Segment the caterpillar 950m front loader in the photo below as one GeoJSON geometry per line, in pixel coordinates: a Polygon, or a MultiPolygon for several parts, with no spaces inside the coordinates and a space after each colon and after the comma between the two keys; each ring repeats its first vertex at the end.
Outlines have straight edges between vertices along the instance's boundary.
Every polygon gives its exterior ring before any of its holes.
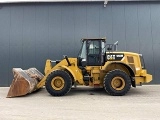
{"type": "Polygon", "coordinates": [[[44,75],[37,70],[38,69],[32,68],[27,70],[23,70],[19,68],[13,68],[14,79],[10,87],[7,97],[12,97],[25,95],[34,91],[41,88],[41,87],[45,86],[46,90],[53,96],[62,96],[66,94],[70,91],[73,84],[80,85],[95,87],[103,87],[108,94],[115,96],[120,96],[124,95],[129,91],[131,86],[136,88],[136,85],[150,82],[152,79],[152,75],[148,74],[144,64],[143,57],[141,54],[130,52],[125,52],[115,51],[117,44],[109,44],[105,45],[106,39],[103,38],[99,39],[82,39],[82,45],[81,49],[77,58],[68,58],[66,55],[63,60],[57,61],[52,61],[47,59],[45,67],[44,75]],[[108,51],[106,53],[106,47],[108,51]],[[56,64],[53,66],[53,62],[56,64]]]}

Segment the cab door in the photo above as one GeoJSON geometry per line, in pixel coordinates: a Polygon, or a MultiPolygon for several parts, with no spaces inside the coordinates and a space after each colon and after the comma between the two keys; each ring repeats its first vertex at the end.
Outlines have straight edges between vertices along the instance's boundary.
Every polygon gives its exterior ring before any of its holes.
{"type": "Polygon", "coordinates": [[[101,44],[101,40],[88,40],[87,43],[87,65],[90,66],[100,66],[101,64],[101,50],[102,52],[101,44]]]}

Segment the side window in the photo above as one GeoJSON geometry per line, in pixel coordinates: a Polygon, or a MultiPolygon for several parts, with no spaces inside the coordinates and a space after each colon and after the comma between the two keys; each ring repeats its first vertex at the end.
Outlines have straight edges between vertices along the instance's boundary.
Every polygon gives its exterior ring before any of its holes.
{"type": "Polygon", "coordinates": [[[105,54],[105,50],[106,52],[105,47],[105,43],[103,42],[101,43],[102,49],[102,54],[105,54]]]}
{"type": "Polygon", "coordinates": [[[81,53],[79,57],[85,59],[86,59],[86,40],[83,44],[81,51],[81,53]]]}
{"type": "Polygon", "coordinates": [[[88,54],[99,54],[100,53],[99,42],[97,41],[90,41],[89,44],[88,48],[89,46],[88,50],[88,54]]]}

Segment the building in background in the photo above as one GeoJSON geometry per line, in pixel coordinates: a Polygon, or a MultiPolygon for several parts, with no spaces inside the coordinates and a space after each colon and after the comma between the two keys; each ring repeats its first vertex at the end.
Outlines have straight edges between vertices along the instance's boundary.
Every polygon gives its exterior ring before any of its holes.
{"type": "Polygon", "coordinates": [[[11,68],[18,67],[25,69],[32,67],[35,67],[43,73],[46,59],[62,59],[64,54],[70,57],[76,57],[79,51],[81,44],[81,38],[90,38],[107,37],[107,43],[114,43],[115,41],[119,41],[118,49],[124,51],[131,51],[143,54],[148,72],[152,74],[154,80],[150,83],[155,84],[159,84],[160,73],[160,56],[159,52],[160,48],[160,2],[151,0],[109,0],[108,2],[103,0],[46,0],[36,0],[29,2],[32,0],[1,0],[0,7],[0,69],[0,86],[9,86],[13,77],[11,68]]]}

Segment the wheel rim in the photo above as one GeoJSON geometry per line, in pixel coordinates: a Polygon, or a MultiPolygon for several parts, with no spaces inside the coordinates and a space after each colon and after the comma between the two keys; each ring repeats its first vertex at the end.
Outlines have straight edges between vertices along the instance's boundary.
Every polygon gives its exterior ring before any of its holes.
{"type": "Polygon", "coordinates": [[[60,90],[64,87],[64,83],[65,83],[63,78],[61,77],[54,77],[51,82],[52,87],[56,90],[60,90]]]}
{"type": "Polygon", "coordinates": [[[116,90],[122,90],[125,86],[125,80],[121,77],[114,77],[111,82],[112,88],[114,88],[116,90]]]}

